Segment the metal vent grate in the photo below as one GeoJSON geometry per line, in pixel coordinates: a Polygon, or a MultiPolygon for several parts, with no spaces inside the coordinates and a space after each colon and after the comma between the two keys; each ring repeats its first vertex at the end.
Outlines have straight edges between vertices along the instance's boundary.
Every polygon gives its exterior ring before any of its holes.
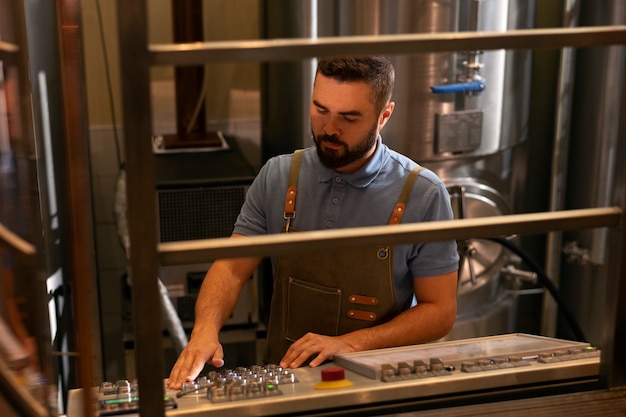
{"type": "Polygon", "coordinates": [[[243,203],[246,190],[246,186],[229,186],[225,187],[211,187],[158,191],[158,198],[160,242],[182,241],[226,237],[230,236],[236,219],[243,203]]]}

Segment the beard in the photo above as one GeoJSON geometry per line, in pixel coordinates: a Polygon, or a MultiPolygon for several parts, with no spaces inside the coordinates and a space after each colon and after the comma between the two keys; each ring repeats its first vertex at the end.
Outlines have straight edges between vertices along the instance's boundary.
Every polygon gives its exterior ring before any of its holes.
{"type": "Polygon", "coordinates": [[[374,125],[361,141],[351,149],[335,135],[329,135],[323,134],[316,136],[313,134],[314,141],[316,146],[317,154],[322,164],[328,168],[335,170],[346,166],[362,158],[375,146],[378,135],[374,125]],[[332,149],[323,147],[322,142],[325,141],[342,146],[338,149],[332,149]]]}

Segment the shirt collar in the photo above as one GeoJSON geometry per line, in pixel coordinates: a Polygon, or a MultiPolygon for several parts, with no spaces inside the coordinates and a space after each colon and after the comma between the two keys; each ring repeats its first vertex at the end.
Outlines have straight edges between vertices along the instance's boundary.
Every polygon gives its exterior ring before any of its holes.
{"type": "Polygon", "coordinates": [[[387,148],[382,142],[382,137],[378,135],[376,147],[375,151],[370,160],[365,165],[355,172],[346,174],[344,173],[338,173],[331,169],[324,166],[320,163],[319,168],[319,176],[320,182],[327,182],[338,176],[347,183],[356,188],[363,188],[369,185],[377,176],[381,170],[384,163],[387,148]]]}

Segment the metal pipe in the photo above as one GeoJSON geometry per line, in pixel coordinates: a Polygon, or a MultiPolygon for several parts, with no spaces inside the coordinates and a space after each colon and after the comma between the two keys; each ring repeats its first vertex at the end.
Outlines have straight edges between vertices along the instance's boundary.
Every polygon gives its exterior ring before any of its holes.
{"type": "Polygon", "coordinates": [[[161,243],[158,247],[161,264],[166,265],[203,263],[208,259],[249,256],[276,255],[309,251],[318,251],[384,245],[443,240],[458,240],[472,238],[481,238],[519,234],[537,234],[555,230],[590,229],[600,227],[616,227],[621,223],[622,210],[618,207],[570,210],[550,212],[521,214],[408,224],[378,226],[255,236],[242,239],[223,238],[193,241],[161,243]]]}
{"type": "MultiPolygon", "coordinates": [[[[549,211],[563,210],[565,200],[564,191],[566,187],[565,180],[567,172],[567,162],[569,145],[573,92],[575,49],[570,47],[562,49],[560,55],[558,88],[556,97],[557,109],[553,147],[549,211]]],[[[562,247],[562,233],[550,233],[547,238],[546,259],[546,274],[551,277],[558,288],[559,281],[561,255],[562,247]]],[[[545,297],[543,304],[541,332],[548,336],[555,336],[556,330],[558,307],[552,298],[545,297]]],[[[578,0],[567,0],[564,6],[564,13],[565,27],[570,28],[577,26],[580,5],[578,0]]]]}
{"type": "MultiPolygon", "coordinates": [[[[262,160],[265,161],[273,156],[290,152],[304,146],[304,139],[310,136],[310,130],[308,118],[308,107],[301,104],[307,103],[310,96],[313,77],[313,69],[312,60],[302,60],[289,58],[281,62],[261,63],[261,142],[262,160]]],[[[315,10],[317,6],[315,0],[298,1],[286,0],[265,0],[261,2],[263,10],[263,35],[271,44],[277,39],[312,40],[316,35],[315,10]]]]}
{"type": "MultiPolygon", "coordinates": [[[[600,145],[600,156],[598,173],[599,181],[595,188],[596,193],[593,197],[593,204],[599,206],[611,204],[614,195],[615,179],[615,166],[618,162],[615,151],[619,138],[619,124],[613,122],[619,119],[621,93],[624,83],[624,72],[626,64],[626,50],[622,47],[615,47],[607,48],[603,65],[613,70],[607,72],[606,77],[602,82],[602,87],[599,114],[595,128],[594,138],[602,138],[600,145]]],[[[603,265],[606,259],[607,246],[607,231],[600,229],[593,231],[592,235],[590,253],[590,263],[597,265],[603,265]]]]}
{"type": "Polygon", "coordinates": [[[340,37],[257,40],[204,42],[179,44],[152,44],[148,46],[149,56],[152,65],[196,65],[200,63],[220,61],[294,61],[313,57],[337,55],[402,54],[411,54],[425,52],[445,52],[469,50],[526,49],[543,49],[560,48],[568,46],[577,47],[624,44],[626,39],[626,25],[576,28],[522,29],[503,32],[453,32],[406,34],[355,36],[340,37]]]}

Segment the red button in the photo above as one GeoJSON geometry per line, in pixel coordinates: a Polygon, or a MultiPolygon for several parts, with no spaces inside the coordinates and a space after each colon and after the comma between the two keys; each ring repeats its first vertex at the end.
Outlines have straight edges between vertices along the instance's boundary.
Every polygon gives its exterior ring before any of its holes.
{"type": "Polygon", "coordinates": [[[336,367],[338,368],[330,368],[324,369],[321,371],[321,375],[322,381],[334,381],[343,380],[345,377],[345,373],[343,368],[342,368],[336,367]]]}

